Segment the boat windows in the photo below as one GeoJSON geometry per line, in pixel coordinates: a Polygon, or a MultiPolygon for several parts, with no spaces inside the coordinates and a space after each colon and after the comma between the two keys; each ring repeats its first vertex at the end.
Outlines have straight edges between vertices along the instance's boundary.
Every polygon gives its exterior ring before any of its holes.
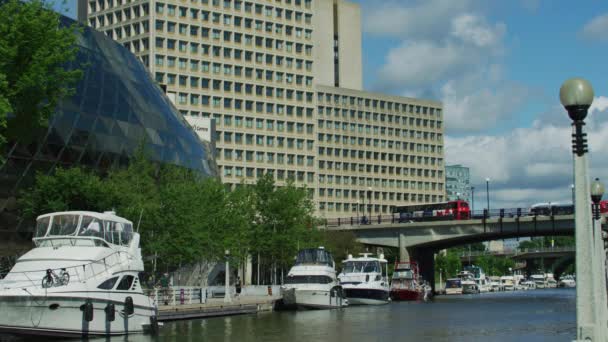
{"type": "Polygon", "coordinates": [[[446,288],[460,288],[461,286],[461,280],[459,279],[449,279],[451,280],[447,280],[446,284],[446,288]]]}
{"type": "Polygon", "coordinates": [[[82,227],[79,232],[78,236],[89,236],[93,237],[104,238],[103,229],[103,221],[93,217],[89,216],[83,216],[81,227],[82,227]]]}
{"type": "Polygon", "coordinates": [[[316,275],[298,275],[296,276],[288,276],[285,281],[285,284],[328,284],[332,282],[332,278],[328,276],[316,275]]]}
{"type": "Polygon", "coordinates": [[[113,288],[117,281],[119,277],[115,277],[108,279],[100,284],[98,287],[98,289],[106,290],[110,290],[113,288]]]}
{"type": "Polygon", "coordinates": [[[48,236],[62,236],[75,235],[79,220],[79,215],[58,215],[53,217],[50,229],[48,236]]]}
{"type": "Polygon", "coordinates": [[[35,236],[36,238],[43,237],[46,235],[48,228],[50,220],[50,217],[45,217],[38,220],[37,220],[35,232],[35,236]]]}
{"type": "Polygon", "coordinates": [[[132,225],[130,224],[120,222],[106,221],[105,224],[106,228],[105,233],[105,240],[109,242],[117,245],[121,245],[128,246],[131,240],[132,236],[132,225]]]}
{"type": "Polygon", "coordinates": [[[346,273],[369,273],[373,272],[380,273],[381,269],[379,262],[375,261],[348,261],[344,263],[344,267],[343,272],[346,273]]]}
{"type": "Polygon", "coordinates": [[[309,264],[320,264],[324,265],[333,266],[333,261],[332,257],[330,253],[323,249],[306,249],[299,251],[296,261],[296,265],[309,264]]]}
{"type": "Polygon", "coordinates": [[[130,275],[127,275],[123,277],[117,287],[116,290],[128,290],[130,289],[134,279],[134,276],[130,275]]]}

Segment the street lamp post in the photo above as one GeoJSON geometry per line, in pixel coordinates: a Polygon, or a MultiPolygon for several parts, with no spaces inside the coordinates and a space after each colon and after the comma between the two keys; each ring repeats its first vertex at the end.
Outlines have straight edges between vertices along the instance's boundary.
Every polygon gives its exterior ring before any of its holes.
{"type": "Polygon", "coordinates": [[[572,139],[573,143],[575,211],[576,270],[577,274],[576,300],[577,326],[577,340],[601,341],[606,339],[607,332],[605,312],[607,305],[605,297],[594,295],[607,289],[597,287],[598,281],[595,277],[605,277],[604,265],[600,265],[593,240],[593,234],[589,201],[591,195],[587,170],[588,166],[587,155],[588,150],[586,135],[583,131],[584,121],[594,97],[594,92],[590,83],[584,79],[574,78],[566,81],[560,88],[560,100],[572,121],[573,130],[572,139]]]}
{"type": "Polygon", "coordinates": [[[360,222],[359,221],[359,208],[360,202],[358,198],[356,203],[357,207],[356,210],[357,220],[357,224],[358,226],[360,222]]]}
{"type": "Polygon", "coordinates": [[[572,202],[573,210],[574,212],[575,198],[574,184],[571,184],[571,190],[572,202]]]}
{"type": "Polygon", "coordinates": [[[489,188],[489,184],[490,178],[486,178],[486,194],[487,204],[488,216],[490,216],[490,203],[489,188]]]}
{"type": "Polygon", "coordinates": [[[230,281],[229,260],[230,254],[230,250],[226,248],[225,253],[225,291],[224,302],[227,303],[231,303],[232,301],[229,289],[230,289],[229,283],[230,281]]]}
{"type": "MultiPolygon", "coordinates": [[[[593,230],[593,240],[595,251],[595,256],[600,273],[599,275],[594,277],[596,289],[596,293],[602,303],[607,304],[606,281],[606,255],[604,249],[604,244],[602,236],[600,209],[600,203],[605,190],[604,184],[600,182],[599,178],[595,178],[591,185],[590,189],[592,202],[593,230]]],[[[599,318],[598,325],[601,327],[606,327],[608,316],[608,307],[604,305],[598,307],[600,311],[597,314],[599,318]]],[[[608,336],[608,330],[604,330],[604,341],[608,336]]]]}
{"type": "Polygon", "coordinates": [[[473,216],[474,212],[474,193],[475,187],[472,186],[471,189],[471,216],[473,216]]]}
{"type": "Polygon", "coordinates": [[[371,224],[372,216],[372,187],[368,187],[369,195],[369,205],[368,203],[369,209],[369,216],[370,222],[371,224]]]}

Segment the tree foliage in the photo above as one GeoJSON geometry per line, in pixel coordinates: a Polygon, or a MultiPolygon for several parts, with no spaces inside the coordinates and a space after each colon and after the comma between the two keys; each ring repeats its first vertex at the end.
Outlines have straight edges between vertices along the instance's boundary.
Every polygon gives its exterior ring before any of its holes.
{"type": "Polygon", "coordinates": [[[73,86],[83,73],[76,69],[66,70],[65,65],[75,59],[77,52],[75,26],[71,27],[61,26],[59,14],[53,11],[50,4],[42,0],[6,0],[0,2],[0,139],[8,138],[13,140],[29,142],[34,138],[40,129],[47,126],[48,119],[55,109],[59,100],[73,92],[73,86]]]}
{"type": "Polygon", "coordinates": [[[203,260],[223,260],[225,249],[229,250],[236,265],[248,255],[260,255],[267,263],[279,267],[287,267],[291,265],[298,249],[322,244],[321,234],[312,226],[312,204],[305,189],[296,187],[291,183],[278,188],[270,176],[261,177],[255,185],[241,185],[231,192],[217,179],[201,177],[189,170],[171,165],[157,165],[148,161],[141,149],[126,168],[111,170],[105,179],[76,167],[71,169],[57,169],[53,175],[38,174],[33,188],[23,192],[20,203],[24,217],[31,218],[43,213],[64,210],[82,210],[103,211],[114,209],[119,215],[132,221],[140,232],[144,255],[154,256],[158,262],[158,270],[203,260]]]}

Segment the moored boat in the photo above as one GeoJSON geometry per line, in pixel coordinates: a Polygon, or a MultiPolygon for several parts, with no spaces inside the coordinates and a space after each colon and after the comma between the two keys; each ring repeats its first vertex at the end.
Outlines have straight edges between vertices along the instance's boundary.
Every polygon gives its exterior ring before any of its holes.
{"type": "Polygon", "coordinates": [[[36,247],[19,258],[13,268],[0,283],[0,332],[16,334],[53,336],[103,336],[139,333],[156,326],[156,304],[143,293],[137,273],[144,271],[139,244],[139,234],[133,232],[132,223],[110,212],[101,213],[82,211],[73,211],[47,214],[38,217],[33,241],[36,247]]]}
{"type": "Polygon", "coordinates": [[[348,301],[345,297],[343,289],[336,276],[335,263],[330,253],[322,247],[317,248],[299,250],[295,264],[290,270],[285,280],[285,284],[281,288],[284,306],[288,308],[303,309],[325,309],[340,308],[348,305],[348,301]]]}
{"type": "Polygon", "coordinates": [[[419,269],[416,262],[397,262],[392,277],[390,291],[390,296],[392,300],[398,301],[421,300],[425,298],[425,292],[426,290],[422,281],[419,275],[419,269]]]}
{"type": "Polygon", "coordinates": [[[382,254],[377,258],[372,257],[370,253],[363,253],[362,257],[354,258],[350,254],[347,260],[343,260],[343,268],[338,278],[350,305],[373,304],[385,304],[389,302],[389,288],[387,276],[388,271],[387,266],[387,261],[382,254]]]}
{"type": "Polygon", "coordinates": [[[461,281],[462,291],[463,294],[475,294],[480,293],[479,287],[478,286],[472,273],[466,270],[464,271],[459,272],[458,277],[461,281]]]}

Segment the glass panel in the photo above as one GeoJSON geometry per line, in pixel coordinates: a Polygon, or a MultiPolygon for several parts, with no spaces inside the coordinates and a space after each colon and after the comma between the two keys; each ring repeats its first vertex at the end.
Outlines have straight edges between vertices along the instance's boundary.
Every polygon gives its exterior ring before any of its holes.
{"type": "Polygon", "coordinates": [[[114,277],[105,281],[98,286],[98,289],[109,290],[111,290],[114,286],[116,283],[118,279],[118,277],[114,277]]]}
{"type": "Polygon", "coordinates": [[[50,217],[44,217],[46,218],[39,219],[36,224],[35,237],[43,237],[45,236],[48,229],[49,224],[50,220],[50,217]]]}
{"type": "Polygon", "coordinates": [[[122,278],[116,289],[117,290],[129,290],[131,287],[134,277],[130,275],[127,275],[122,278]]]}
{"type": "Polygon", "coordinates": [[[81,223],[81,228],[78,235],[81,236],[90,236],[95,237],[104,238],[103,226],[103,222],[96,218],[89,216],[83,216],[82,225],[81,223]]]}
{"type": "Polygon", "coordinates": [[[53,217],[51,226],[48,236],[59,236],[74,235],[76,234],[76,230],[78,226],[79,216],[77,215],[58,215],[53,217]]]}

